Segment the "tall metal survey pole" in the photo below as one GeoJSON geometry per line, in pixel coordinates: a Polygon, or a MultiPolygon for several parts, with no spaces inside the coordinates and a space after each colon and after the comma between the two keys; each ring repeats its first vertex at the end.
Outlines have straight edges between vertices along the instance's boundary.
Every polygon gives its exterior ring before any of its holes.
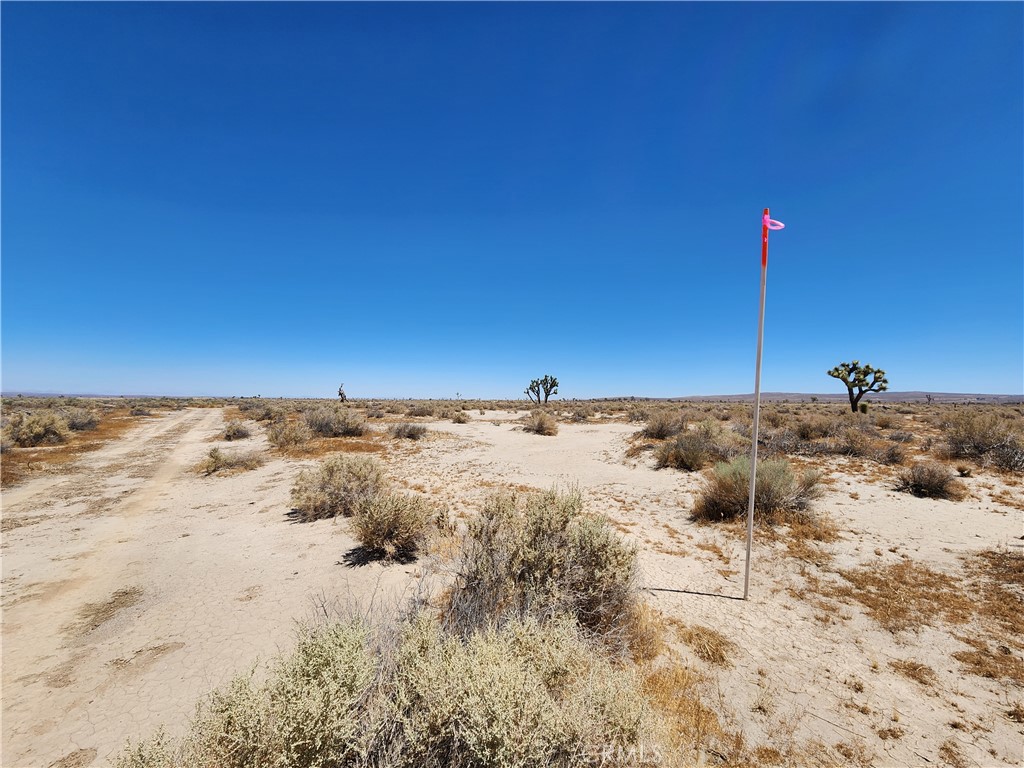
{"type": "Polygon", "coordinates": [[[784,229],[784,224],[770,219],[769,209],[765,207],[762,220],[762,245],[761,268],[760,299],[754,397],[754,409],[752,435],[752,444],[750,464],[750,477],[747,522],[746,556],[743,600],[748,599],[755,499],[757,450],[759,422],[760,396],[760,383],[763,343],[767,264],[769,231],[784,229]]]}

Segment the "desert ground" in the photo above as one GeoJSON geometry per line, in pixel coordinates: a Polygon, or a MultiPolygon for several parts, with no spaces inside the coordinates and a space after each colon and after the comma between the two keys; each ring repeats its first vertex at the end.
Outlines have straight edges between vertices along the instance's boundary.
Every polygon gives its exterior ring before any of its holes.
{"type": "MultiPolygon", "coordinates": [[[[2,496],[3,766],[110,765],[127,742],[149,738],[161,725],[172,738],[183,735],[199,701],[216,688],[292,646],[298,624],[338,610],[389,611],[450,578],[452,541],[491,494],[579,488],[589,512],[605,515],[638,552],[638,588],[660,629],[664,651],[698,676],[694,694],[714,713],[723,731],[743,738],[748,764],[938,765],[973,766],[1019,765],[1024,755],[1024,642],[1016,631],[1023,606],[1024,496],[1021,473],[965,461],[958,472],[963,498],[927,498],[897,489],[899,474],[918,461],[935,457],[952,468],[962,463],[937,455],[943,435],[926,407],[884,406],[888,421],[871,434],[880,446],[897,430],[909,434],[907,455],[885,464],[858,450],[789,454],[793,467],[821,470],[823,493],[812,506],[834,529],[834,536],[816,537],[786,526],[755,529],[750,600],[743,601],[744,525],[698,523],[691,514],[713,464],[697,472],[657,466],[658,439],[643,438],[644,421],[621,408],[549,406],[558,420],[556,435],[535,434],[522,429],[527,408],[460,406],[465,424],[440,413],[420,416],[349,404],[370,417],[364,436],[315,441],[310,447],[282,449],[268,443],[267,423],[227,402],[126,417],[118,434],[57,464],[40,461],[5,485],[2,496]],[[333,452],[375,457],[398,487],[424,497],[451,521],[455,534],[436,535],[414,561],[361,560],[349,519],[300,521],[289,496],[299,473],[333,452]],[[209,472],[197,469],[212,449],[258,451],[263,463],[253,469],[209,472]],[[392,437],[387,429],[398,421],[422,424],[427,431],[418,441],[392,437]],[[225,424],[235,418],[246,424],[251,437],[224,441],[225,424]],[[694,629],[710,629],[711,646],[695,641],[694,629]]],[[[781,414],[764,429],[781,428],[787,418],[842,417],[842,405],[771,406],[781,414]]],[[[749,418],[750,406],[702,404],[695,415],[730,425],[749,418]]],[[[1020,407],[1001,406],[1015,430],[1022,421],[1020,407]]],[[[710,746],[700,759],[712,764],[728,759],[710,746]]],[[[6,462],[26,448],[4,449],[6,462]]]]}

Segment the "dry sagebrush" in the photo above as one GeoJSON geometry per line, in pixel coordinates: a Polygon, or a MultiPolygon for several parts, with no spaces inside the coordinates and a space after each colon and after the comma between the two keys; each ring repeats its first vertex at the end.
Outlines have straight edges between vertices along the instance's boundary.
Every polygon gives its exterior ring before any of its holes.
{"type": "Polygon", "coordinates": [[[382,493],[387,485],[382,466],[375,460],[369,457],[340,454],[325,459],[316,468],[305,470],[300,474],[291,492],[292,505],[304,521],[340,516],[351,516],[356,514],[361,503],[382,493]]]}
{"type": "MultiPolygon", "coordinates": [[[[444,634],[437,623],[422,615],[374,632],[357,619],[304,632],[295,652],[279,660],[266,683],[257,683],[253,675],[242,676],[204,702],[184,741],[175,745],[163,735],[125,749],[115,761],[116,768],[248,768],[252,766],[386,768],[574,766],[586,762],[596,748],[609,743],[633,748],[650,738],[653,728],[636,674],[597,655],[570,621],[543,624],[527,619],[488,629],[464,639],[444,634]]],[[[629,758],[625,749],[602,765],[623,765],[629,758]]]]}
{"type": "MultiPolygon", "coordinates": [[[[810,508],[811,502],[821,494],[820,473],[810,470],[797,479],[787,461],[779,459],[758,461],[755,483],[755,519],[770,524],[784,522],[803,516],[810,508]]],[[[749,501],[750,462],[748,457],[737,457],[730,462],[718,464],[700,492],[693,510],[694,519],[704,521],[715,521],[735,519],[746,515],[749,501]]]]}

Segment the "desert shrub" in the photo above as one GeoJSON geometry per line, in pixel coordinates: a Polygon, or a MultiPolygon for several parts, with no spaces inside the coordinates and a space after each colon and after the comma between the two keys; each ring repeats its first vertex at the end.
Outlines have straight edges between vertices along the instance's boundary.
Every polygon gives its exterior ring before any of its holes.
{"type": "Polygon", "coordinates": [[[992,464],[1001,469],[1013,472],[1024,472],[1024,440],[1015,435],[1011,434],[1001,443],[992,449],[989,457],[992,464]]]}
{"type": "Polygon", "coordinates": [[[369,552],[391,559],[406,559],[412,557],[425,542],[431,517],[431,509],[425,500],[420,497],[408,494],[388,493],[380,493],[368,496],[358,504],[353,527],[357,539],[362,547],[369,552]]]}
{"type": "Polygon", "coordinates": [[[139,405],[137,405],[130,408],[129,415],[134,416],[148,416],[152,415],[152,411],[146,407],[139,405]]]}
{"type": "Polygon", "coordinates": [[[434,410],[433,406],[425,404],[417,404],[410,406],[406,412],[406,415],[412,417],[430,417],[434,416],[434,410]]]}
{"type": "Polygon", "coordinates": [[[908,444],[914,441],[914,435],[907,431],[896,430],[890,433],[888,437],[889,440],[897,443],[908,444]]]}
{"type": "Polygon", "coordinates": [[[686,426],[685,422],[678,413],[663,411],[656,411],[651,415],[642,431],[642,436],[652,439],[665,439],[681,432],[686,426]]]}
{"type": "Polygon", "coordinates": [[[76,407],[62,409],[61,414],[66,422],[69,429],[77,431],[83,431],[95,429],[99,423],[99,417],[96,413],[85,408],[76,407]]]}
{"type": "Polygon", "coordinates": [[[378,407],[372,407],[367,410],[367,417],[373,419],[380,419],[384,417],[386,412],[382,408],[378,407]]]}
{"type": "Polygon", "coordinates": [[[956,500],[962,499],[966,494],[966,490],[952,469],[946,465],[936,462],[919,462],[900,474],[896,487],[897,490],[908,492],[921,497],[956,500]]]}
{"type": "Polygon", "coordinates": [[[657,468],[671,467],[688,471],[697,471],[713,461],[721,461],[729,458],[739,452],[740,448],[736,441],[728,438],[722,430],[711,422],[702,422],[696,429],[683,431],[673,439],[660,445],[655,455],[657,468]]]}
{"type": "Polygon", "coordinates": [[[864,431],[854,428],[848,428],[839,437],[835,446],[835,451],[846,456],[861,457],[871,456],[875,451],[874,446],[872,441],[864,431]]]}
{"type": "Polygon", "coordinates": [[[36,446],[46,444],[59,444],[64,443],[69,439],[70,431],[67,423],[63,417],[53,411],[41,411],[34,413],[27,413],[20,410],[10,415],[7,426],[7,433],[11,441],[16,445],[23,447],[36,446]]]}
{"type": "Polygon", "coordinates": [[[338,515],[351,516],[357,513],[360,505],[383,492],[387,488],[382,467],[375,459],[363,456],[351,456],[343,454],[328,457],[315,468],[301,471],[291,492],[292,505],[305,521],[333,517],[338,515]]]}
{"type": "Polygon", "coordinates": [[[643,407],[632,407],[627,413],[627,420],[631,422],[636,422],[647,421],[650,417],[650,410],[643,407]]]}
{"type": "Polygon", "coordinates": [[[573,422],[580,423],[585,423],[592,417],[595,415],[594,409],[592,407],[584,405],[576,408],[570,413],[570,418],[573,422]]]}
{"type": "Polygon", "coordinates": [[[898,423],[896,417],[888,413],[883,412],[874,414],[872,421],[875,426],[880,429],[891,429],[898,423]]]}
{"type": "MultiPolygon", "coordinates": [[[[795,477],[789,464],[783,459],[758,461],[755,483],[755,519],[768,523],[786,522],[792,515],[800,516],[810,509],[811,502],[821,494],[820,472],[808,471],[799,479],[795,477]]],[[[718,463],[698,495],[693,511],[693,518],[704,521],[727,520],[746,516],[749,498],[750,464],[749,458],[740,456],[727,463],[718,463]]]]}
{"type": "Polygon", "coordinates": [[[267,429],[268,442],[281,449],[291,449],[303,447],[312,439],[313,433],[303,421],[281,421],[273,422],[267,429]]]}
{"type": "Polygon", "coordinates": [[[874,458],[880,463],[888,465],[894,465],[901,464],[907,459],[907,452],[903,445],[899,443],[892,443],[881,448],[875,453],[874,458]]]}
{"type": "Polygon", "coordinates": [[[197,470],[202,473],[208,475],[224,470],[252,470],[264,464],[264,458],[259,452],[229,453],[224,452],[217,448],[212,448],[205,459],[198,465],[197,470]]]}
{"type": "Polygon", "coordinates": [[[762,422],[769,427],[774,428],[779,428],[785,426],[788,420],[786,414],[774,408],[763,409],[760,417],[762,422]]]}
{"type": "Polygon", "coordinates": [[[418,440],[427,434],[427,429],[424,425],[412,423],[400,423],[394,425],[390,431],[393,437],[399,439],[405,439],[418,440]]]}
{"type": "Polygon", "coordinates": [[[565,767],[580,765],[582,747],[612,743],[622,750],[600,764],[612,767],[636,763],[630,758],[641,744],[650,743],[655,729],[636,674],[599,656],[570,622],[542,624],[528,620],[486,630],[465,639],[445,635],[431,619],[422,615],[372,632],[362,620],[352,620],[305,631],[295,652],[278,660],[265,683],[258,683],[253,673],[238,678],[203,702],[184,742],[175,746],[163,735],[124,750],[115,761],[116,768],[171,768],[278,766],[282,768],[339,768],[343,766],[379,766],[383,768],[440,768],[444,766],[565,767]]]}
{"type": "Polygon", "coordinates": [[[524,497],[496,496],[487,501],[480,515],[470,522],[446,614],[446,623],[462,634],[511,617],[533,616],[541,620],[560,614],[572,616],[584,630],[613,644],[624,644],[624,627],[636,603],[636,551],[611,529],[606,519],[584,514],[582,498],[578,491],[563,493],[553,491],[524,497]]]}
{"type": "Polygon", "coordinates": [[[556,435],[558,431],[558,425],[556,420],[547,412],[540,410],[535,410],[529,416],[525,417],[523,424],[524,431],[531,432],[539,435],[550,436],[556,435]]]}
{"type": "Polygon", "coordinates": [[[7,453],[15,447],[15,444],[6,431],[0,434],[0,454],[7,453]]]}
{"type": "Polygon", "coordinates": [[[223,436],[225,440],[230,441],[248,438],[251,436],[251,431],[244,423],[236,419],[232,419],[226,424],[223,436]]]}
{"type": "Polygon", "coordinates": [[[831,421],[821,416],[811,416],[802,419],[797,422],[795,426],[795,432],[800,439],[805,441],[823,438],[829,435],[831,431],[831,421]]]}
{"type": "Polygon", "coordinates": [[[453,423],[461,424],[465,424],[469,422],[469,416],[464,411],[460,410],[455,413],[452,418],[453,423]]]}
{"type": "Polygon", "coordinates": [[[312,432],[323,437],[362,436],[367,430],[367,425],[362,416],[355,412],[337,407],[321,406],[303,413],[303,419],[312,432]]]}
{"type": "Polygon", "coordinates": [[[973,412],[967,409],[962,409],[955,412],[942,424],[946,439],[948,456],[952,458],[967,458],[982,459],[989,453],[1010,440],[1013,435],[1010,427],[995,412],[973,412]]]}

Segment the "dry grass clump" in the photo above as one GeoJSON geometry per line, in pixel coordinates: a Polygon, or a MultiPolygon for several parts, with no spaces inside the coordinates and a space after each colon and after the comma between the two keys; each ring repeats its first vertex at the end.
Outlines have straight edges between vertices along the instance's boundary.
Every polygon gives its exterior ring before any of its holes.
{"type": "MultiPolygon", "coordinates": [[[[806,517],[813,500],[821,496],[820,473],[809,470],[798,480],[786,460],[775,459],[758,462],[755,484],[755,519],[770,524],[781,523],[806,517]]],[[[718,463],[698,495],[692,514],[697,521],[717,521],[734,519],[746,515],[749,498],[750,468],[749,458],[740,456],[727,463],[718,463]]]]}
{"type": "Polygon", "coordinates": [[[642,436],[651,439],[664,439],[674,436],[686,428],[686,422],[678,412],[662,411],[655,411],[650,416],[641,432],[642,436]]]}
{"type": "Polygon", "coordinates": [[[726,433],[718,426],[711,422],[703,422],[693,430],[685,430],[677,435],[671,440],[660,445],[655,454],[657,468],[670,467],[690,471],[700,470],[713,461],[724,461],[738,454],[744,447],[735,433],[726,433]]]}
{"type": "Polygon", "coordinates": [[[316,468],[302,471],[291,491],[292,505],[304,521],[343,516],[351,516],[357,513],[361,504],[381,494],[387,488],[383,469],[379,462],[369,457],[340,454],[326,458],[316,468]]]}
{"type": "Polygon", "coordinates": [[[281,449],[298,449],[306,446],[313,436],[312,431],[304,421],[289,421],[282,420],[273,422],[267,429],[268,442],[281,449]]]}
{"type": "Polygon", "coordinates": [[[701,625],[685,626],[681,625],[676,627],[676,633],[680,640],[687,644],[699,658],[706,662],[719,666],[732,666],[731,658],[737,650],[736,644],[714,629],[701,625]]]}
{"type": "Polygon", "coordinates": [[[236,419],[232,419],[225,424],[225,429],[223,433],[223,439],[227,441],[231,441],[249,438],[251,434],[250,428],[241,421],[236,419]]]}
{"type": "Polygon", "coordinates": [[[948,739],[940,745],[938,752],[939,757],[947,764],[955,768],[967,768],[970,764],[965,757],[955,739],[948,739]]]}
{"type": "Polygon", "coordinates": [[[970,646],[971,650],[954,652],[952,657],[962,663],[970,673],[994,680],[1004,679],[1020,685],[1024,685],[1024,660],[1008,645],[999,642],[993,647],[985,640],[973,637],[955,636],[962,642],[970,646]]]}
{"type": "Polygon", "coordinates": [[[490,498],[477,518],[470,521],[455,582],[449,594],[445,621],[456,633],[467,634],[487,625],[529,615],[542,620],[558,615],[570,615],[590,635],[601,637],[609,646],[626,647],[626,627],[636,607],[636,550],[617,535],[605,518],[585,514],[579,490],[562,493],[553,491],[525,496],[501,495],[490,498]]]}
{"type": "Polygon", "coordinates": [[[61,413],[69,429],[76,431],[85,431],[95,429],[99,423],[99,416],[95,411],[80,407],[71,407],[62,409],[61,413]]]}
{"type": "Polygon", "coordinates": [[[397,439],[403,439],[418,440],[425,436],[427,432],[427,428],[423,424],[407,423],[400,423],[394,425],[390,430],[391,435],[397,439]]]}
{"type": "Polygon", "coordinates": [[[264,464],[264,458],[262,454],[256,451],[228,453],[222,451],[218,448],[212,448],[207,457],[196,468],[198,472],[208,475],[223,471],[229,471],[236,470],[241,471],[254,469],[264,464]]]}
{"type": "Polygon", "coordinates": [[[353,520],[353,529],[357,539],[368,554],[395,560],[411,560],[425,543],[432,514],[431,508],[425,500],[415,495],[385,492],[369,495],[357,504],[357,511],[353,520]]]}
{"type": "Polygon", "coordinates": [[[228,768],[263,766],[386,768],[461,766],[551,766],[568,768],[588,761],[587,751],[611,744],[622,748],[622,757],[603,761],[601,765],[624,766],[654,731],[637,675],[598,656],[569,621],[541,624],[527,620],[485,630],[465,639],[445,635],[436,624],[423,615],[374,632],[358,619],[303,632],[295,652],[278,660],[266,682],[257,684],[254,675],[240,677],[205,701],[183,742],[174,744],[161,733],[150,741],[128,747],[116,758],[116,768],[159,768],[213,766],[228,768]]]}
{"type": "Polygon", "coordinates": [[[69,439],[70,431],[67,421],[59,414],[51,410],[46,410],[33,413],[29,413],[22,411],[16,411],[10,415],[6,427],[6,431],[9,438],[15,445],[22,447],[63,444],[69,439]]]}
{"type": "Polygon", "coordinates": [[[926,687],[931,687],[935,685],[938,679],[934,670],[930,667],[922,663],[912,660],[896,660],[888,663],[894,670],[926,687]]]}
{"type": "Polygon", "coordinates": [[[558,423],[547,411],[535,410],[529,416],[525,417],[523,424],[524,431],[531,432],[539,435],[552,436],[557,434],[558,430],[558,423]]]}
{"type": "Polygon", "coordinates": [[[867,609],[867,613],[885,629],[893,633],[905,630],[916,630],[923,625],[933,625],[940,619],[955,624],[965,623],[971,616],[974,601],[964,590],[958,580],[907,559],[883,568],[873,564],[850,570],[840,570],[839,573],[847,583],[835,588],[835,594],[856,600],[867,609]]]}
{"type": "Polygon", "coordinates": [[[966,495],[966,489],[960,481],[956,479],[956,475],[950,467],[937,462],[920,462],[901,473],[896,485],[896,490],[908,492],[920,497],[954,500],[962,500],[966,495]]]}
{"type": "Polygon", "coordinates": [[[355,412],[338,407],[321,406],[307,411],[303,415],[303,420],[314,434],[324,437],[363,436],[368,428],[363,417],[355,412]]]}

